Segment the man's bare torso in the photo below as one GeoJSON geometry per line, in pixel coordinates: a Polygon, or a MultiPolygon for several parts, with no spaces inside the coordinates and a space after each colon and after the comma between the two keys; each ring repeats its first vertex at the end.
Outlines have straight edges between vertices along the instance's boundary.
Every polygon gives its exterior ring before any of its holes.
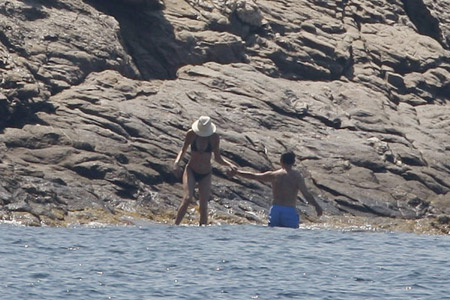
{"type": "Polygon", "coordinates": [[[287,206],[296,207],[297,196],[299,189],[299,182],[301,178],[301,175],[299,171],[293,170],[280,169],[273,172],[274,180],[272,181],[273,199],[273,204],[287,206]]]}

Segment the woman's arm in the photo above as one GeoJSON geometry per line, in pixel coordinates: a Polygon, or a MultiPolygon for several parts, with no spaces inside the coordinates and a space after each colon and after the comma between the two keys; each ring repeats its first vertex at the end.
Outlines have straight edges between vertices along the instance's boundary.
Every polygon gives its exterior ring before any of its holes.
{"type": "Polygon", "coordinates": [[[193,134],[192,130],[189,130],[186,134],[183,145],[176,158],[173,166],[174,171],[176,171],[178,170],[180,161],[181,161],[185,154],[190,144],[192,143],[194,135],[193,134]]]}
{"type": "Polygon", "coordinates": [[[229,160],[222,157],[220,151],[220,138],[216,133],[212,138],[212,147],[213,145],[214,158],[216,162],[222,165],[230,167],[232,169],[236,169],[238,166],[229,160]]]}

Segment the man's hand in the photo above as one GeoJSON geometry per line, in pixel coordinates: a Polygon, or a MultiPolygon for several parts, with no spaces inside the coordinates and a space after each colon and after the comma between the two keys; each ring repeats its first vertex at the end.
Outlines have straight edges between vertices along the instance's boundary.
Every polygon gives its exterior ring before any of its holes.
{"type": "Polygon", "coordinates": [[[317,204],[316,203],[315,207],[317,214],[317,216],[320,216],[318,217],[322,216],[323,212],[323,209],[317,204]]]}

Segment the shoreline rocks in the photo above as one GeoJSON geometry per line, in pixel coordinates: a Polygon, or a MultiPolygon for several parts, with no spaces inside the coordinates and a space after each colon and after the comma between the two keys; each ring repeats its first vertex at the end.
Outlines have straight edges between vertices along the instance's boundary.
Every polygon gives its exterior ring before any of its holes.
{"type": "MultiPolygon", "coordinates": [[[[59,219],[40,217],[24,212],[13,212],[6,215],[0,214],[0,224],[5,224],[23,226],[44,226],[69,228],[82,226],[93,227],[122,226],[142,226],[163,225],[174,226],[175,211],[157,212],[151,210],[129,211],[117,209],[113,212],[109,212],[102,209],[85,209],[83,210],[69,212],[59,219]]],[[[363,217],[346,215],[344,216],[325,216],[319,219],[306,219],[301,222],[300,228],[314,230],[334,230],[358,232],[396,232],[433,235],[450,235],[450,227],[449,216],[432,217],[413,220],[381,217],[363,217]]],[[[211,212],[208,226],[241,225],[267,226],[267,219],[263,214],[252,218],[230,214],[219,214],[211,212]]],[[[198,206],[189,208],[185,219],[181,225],[185,226],[199,226],[198,206]]]]}

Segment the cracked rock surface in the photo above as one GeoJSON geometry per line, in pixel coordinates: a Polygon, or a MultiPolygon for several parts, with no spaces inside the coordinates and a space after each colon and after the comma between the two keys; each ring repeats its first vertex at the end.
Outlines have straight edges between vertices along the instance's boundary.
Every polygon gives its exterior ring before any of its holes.
{"type": "MultiPolygon", "coordinates": [[[[158,221],[172,219],[182,198],[182,186],[170,171],[173,161],[181,146],[185,132],[200,115],[211,115],[222,138],[222,154],[243,167],[262,171],[277,167],[280,154],[288,148],[298,155],[297,165],[307,174],[307,184],[329,217],[355,216],[374,220],[383,217],[405,220],[429,219],[444,232],[448,231],[450,208],[450,3],[444,0],[385,1],[371,0],[320,1],[316,0],[220,0],[111,1],[91,0],[9,0],[0,3],[0,217],[6,220],[17,220],[30,225],[65,225],[113,218],[115,222],[125,222],[131,215],[158,221]]],[[[210,206],[211,223],[265,223],[271,199],[270,186],[237,178],[228,179],[222,167],[214,165],[213,192],[210,206]]],[[[313,209],[300,199],[298,206],[304,220],[315,220],[313,209]]],[[[185,219],[195,222],[199,216],[194,206],[185,219]]]]}

